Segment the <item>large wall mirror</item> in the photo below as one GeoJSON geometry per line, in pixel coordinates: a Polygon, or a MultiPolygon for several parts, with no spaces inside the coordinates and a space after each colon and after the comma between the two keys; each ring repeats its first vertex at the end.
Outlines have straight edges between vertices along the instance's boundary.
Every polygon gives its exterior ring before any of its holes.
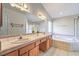
{"type": "MultiPolygon", "coordinates": [[[[2,15],[3,13],[2,20],[2,26],[0,28],[0,36],[5,36],[9,35],[7,36],[11,35],[9,36],[15,35],[19,35],[31,33],[34,31],[36,32],[40,31],[39,32],[43,30],[40,30],[41,24],[43,22],[45,22],[41,20],[40,22],[40,19],[29,13],[29,12],[30,11],[31,13],[31,11],[30,8],[25,8],[30,10],[29,11],[27,11],[26,13],[25,10],[21,9],[20,11],[20,8],[14,7],[14,5],[10,6],[12,5],[8,3],[4,3],[3,5],[2,3],[2,10],[3,8],[2,12],[3,11],[2,15]]],[[[0,7],[0,9],[1,9],[1,8],[0,7]]]]}

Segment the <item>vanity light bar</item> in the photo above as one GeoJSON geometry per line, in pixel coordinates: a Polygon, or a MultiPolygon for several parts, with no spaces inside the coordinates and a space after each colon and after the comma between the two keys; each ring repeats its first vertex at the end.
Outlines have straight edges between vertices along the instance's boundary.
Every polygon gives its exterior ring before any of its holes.
{"type": "MultiPolygon", "coordinates": [[[[24,3],[11,3],[9,4],[13,7],[15,7],[21,10],[22,11],[30,12],[26,4],[24,3]]],[[[40,12],[39,11],[37,16],[42,20],[46,21],[46,16],[45,16],[40,12]]]]}
{"type": "Polygon", "coordinates": [[[46,19],[46,17],[42,15],[43,16],[37,16],[42,19],[46,19]]]}
{"type": "Polygon", "coordinates": [[[11,3],[10,5],[13,7],[15,7],[15,4],[11,3]]]}
{"type": "Polygon", "coordinates": [[[18,8],[23,11],[30,12],[26,4],[20,3],[12,3],[10,4],[13,8],[14,7],[18,8]]]}
{"type": "Polygon", "coordinates": [[[42,13],[38,13],[38,17],[43,20],[46,20],[46,15],[45,17],[42,13]]]}

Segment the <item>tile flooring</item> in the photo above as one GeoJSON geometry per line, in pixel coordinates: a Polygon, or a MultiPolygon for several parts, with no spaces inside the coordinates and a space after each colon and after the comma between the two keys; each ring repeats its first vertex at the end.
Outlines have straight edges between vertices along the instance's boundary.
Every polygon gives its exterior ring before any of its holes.
{"type": "Polygon", "coordinates": [[[79,56],[79,52],[77,51],[78,52],[73,52],[62,50],[57,48],[51,47],[48,51],[44,52],[40,52],[42,53],[38,56],[79,56]]]}

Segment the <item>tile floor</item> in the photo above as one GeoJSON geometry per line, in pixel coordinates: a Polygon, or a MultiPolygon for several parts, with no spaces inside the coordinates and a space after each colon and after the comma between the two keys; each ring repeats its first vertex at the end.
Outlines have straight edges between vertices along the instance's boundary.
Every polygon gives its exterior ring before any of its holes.
{"type": "Polygon", "coordinates": [[[78,52],[73,52],[62,50],[57,48],[51,47],[48,51],[44,52],[40,52],[42,53],[38,56],[79,56],[79,52],[77,51],[78,52]]]}

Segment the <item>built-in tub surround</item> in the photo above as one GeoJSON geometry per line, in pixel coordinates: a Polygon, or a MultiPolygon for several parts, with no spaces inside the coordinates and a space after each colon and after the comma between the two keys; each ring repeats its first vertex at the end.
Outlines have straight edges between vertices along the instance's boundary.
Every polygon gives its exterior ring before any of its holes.
{"type": "Polygon", "coordinates": [[[32,42],[47,36],[52,35],[48,33],[43,33],[45,34],[41,33],[37,33],[39,34],[34,34],[26,35],[22,35],[22,38],[20,40],[20,36],[15,37],[11,37],[5,38],[0,39],[1,43],[1,46],[0,55],[4,53],[4,54],[7,53],[6,51],[10,52],[11,51],[19,48],[25,45],[28,45],[29,43],[33,43],[32,42]]]}
{"type": "Polygon", "coordinates": [[[76,40],[74,36],[61,35],[53,35],[54,45],[54,47],[56,47],[67,50],[72,51],[79,51],[79,47],[78,49],[79,44],[79,40],[77,38],[76,40]]]}

